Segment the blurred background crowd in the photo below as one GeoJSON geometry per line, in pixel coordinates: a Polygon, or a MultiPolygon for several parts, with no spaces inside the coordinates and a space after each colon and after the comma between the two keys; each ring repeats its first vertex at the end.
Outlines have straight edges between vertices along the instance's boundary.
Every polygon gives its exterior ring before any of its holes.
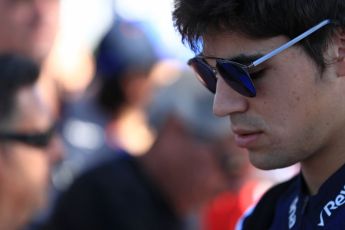
{"type": "Polygon", "coordinates": [[[0,95],[0,139],[0,230],[23,229],[150,229],[229,230],[234,229],[238,218],[255,203],[262,193],[272,185],[288,178],[298,170],[298,166],[266,172],[255,169],[249,164],[246,150],[236,147],[233,142],[228,119],[215,118],[212,113],[213,96],[201,86],[185,63],[193,54],[183,45],[174,29],[171,17],[173,1],[150,0],[143,2],[131,0],[0,0],[0,95]]]}

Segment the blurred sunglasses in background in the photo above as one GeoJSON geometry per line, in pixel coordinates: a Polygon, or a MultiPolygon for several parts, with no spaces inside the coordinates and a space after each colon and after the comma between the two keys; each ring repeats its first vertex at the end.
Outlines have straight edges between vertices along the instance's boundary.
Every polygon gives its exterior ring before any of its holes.
{"type": "Polygon", "coordinates": [[[188,65],[192,67],[197,74],[198,79],[200,80],[203,85],[213,93],[217,92],[216,91],[217,77],[217,72],[229,86],[234,90],[244,96],[249,97],[256,97],[256,90],[250,75],[251,70],[255,67],[276,55],[297,43],[331,22],[332,20],[326,19],[306,31],[300,35],[274,50],[252,62],[248,65],[243,64],[226,59],[215,57],[210,56],[198,55],[188,61],[188,65]],[[206,59],[212,59],[216,60],[216,67],[211,66],[207,63],[206,59]]]}
{"type": "Polygon", "coordinates": [[[56,132],[56,126],[54,125],[46,131],[42,132],[29,133],[9,132],[4,132],[0,131],[0,141],[15,141],[27,144],[36,147],[40,148],[44,148],[48,146],[50,143],[56,132]]]}

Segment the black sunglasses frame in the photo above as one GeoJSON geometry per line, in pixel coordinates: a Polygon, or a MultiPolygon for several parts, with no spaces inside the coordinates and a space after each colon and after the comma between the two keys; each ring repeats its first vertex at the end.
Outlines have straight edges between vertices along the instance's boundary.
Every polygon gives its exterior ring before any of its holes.
{"type": "Polygon", "coordinates": [[[242,95],[248,97],[256,97],[256,90],[252,80],[249,73],[249,68],[255,67],[271,58],[302,40],[320,29],[325,26],[332,23],[337,25],[337,23],[329,19],[325,19],[316,25],[312,27],[298,36],[263,56],[254,61],[248,65],[241,64],[227,59],[209,56],[205,56],[201,54],[198,55],[188,61],[188,65],[189,65],[194,69],[197,74],[199,79],[212,93],[216,93],[217,75],[218,71],[220,75],[229,86],[236,91],[242,95]],[[216,59],[216,67],[213,67],[206,62],[206,59],[216,59]]]}
{"type": "Polygon", "coordinates": [[[15,141],[19,142],[36,147],[40,148],[44,148],[48,146],[56,132],[56,126],[54,125],[46,131],[42,132],[32,133],[27,133],[7,132],[1,132],[0,130],[0,141],[15,141]]]}
{"type": "Polygon", "coordinates": [[[256,67],[252,64],[246,65],[225,59],[221,58],[213,57],[209,56],[197,55],[197,56],[189,60],[188,63],[195,71],[200,82],[209,90],[213,93],[217,92],[216,91],[217,77],[218,72],[227,84],[233,89],[242,95],[249,97],[256,97],[256,90],[253,82],[251,78],[249,73],[251,68],[256,67]],[[206,61],[206,59],[212,59],[216,60],[216,67],[209,65],[206,61]],[[229,71],[234,72],[230,75],[229,71]]]}

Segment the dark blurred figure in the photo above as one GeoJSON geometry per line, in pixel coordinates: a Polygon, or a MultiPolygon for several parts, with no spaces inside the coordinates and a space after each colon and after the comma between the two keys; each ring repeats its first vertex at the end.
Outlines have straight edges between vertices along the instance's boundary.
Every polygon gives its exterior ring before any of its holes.
{"type": "Polygon", "coordinates": [[[58,28],[59,10],[59,0],[0,0],[0,53],[14,53],[26,56],[31,58],[41,64],[48,55],[53,45],[58,28]]]}
{"type": "MultiPolygon", "coordinates": [[[[65,145],[69,155],[55,174],[54,179],[54,184],[57,190],[64,190],[81,172],[114,154],[109,149],[125,148],[131,152],[138,153],[121,140],[133,140],[133,137],[128,137],[122,130],[123,124],[136,124],[136,130],[133,134],[138,133],[140,128],[146,121],[144,114],[144,109],[151,91],[149,76],[150,72],[154,65],[158,60],[152,45],[144,31],[139,25],[134,22],[128,22],[121,19],[117,18],[111,29],[102,40],[95,55],[97,71],[95,78],[90,86],[79,100],[70,102],[65,104],[61,114],[62,124],[62,134],[65,145]],[[110,138],[109,132],[113,133],[110,138]]],[[[134,147],[142,151],[142,147],[134,147]]]]}
{"type": "Polygon", "coordinates": [[[36,83],[39,75],[39,67],[33,62],[28,59],[12,55],[0,55],[0,229],[7,230],[12,230],[21,228],[28,223],[30,219],[38,210],[44,206],[47,196],[51,166],[61,158],[62,154],[62,147],[61,142],[55,134],[54,122],[36,87],[36,83]]]}
{"type": "Polygon", "coordinates": [[[234,167],[235,157],[238,161],[235,165],[245,159],[247,153],[233,145],[231,135],[226,132],[227,120],[215,119],[211,113],[212,95],[199,88],[193,77],[189,75],[181,78],[172,85],[163,88],[157,93],[150,109],[150,120],[157,133],[155,142],[145,155],[134,157],[123,151],[119,151],[115,157],[89,171],[78,179],[62,196],[50,221],[44,229],[96,229],[149,230],[190,229],[185,222],[187,216],[198,211],[204,204],[222,191],[232,186],[237,187],[242,181],[241,175],[234,176],[238,170],[234,167]]]}
{"type": "Polygon", "coordinates": [[[68,188],[75,178],[87,169],[96,165],[114,155],[113,149],[117,149],[120,144],[115,141],[110,141],[109,131],[109,127],[116,123],[122,125],[122,118],[132,117],[133,111],[137,111],[142,114],[143,109],[140,101],[146,97],[147,93],[143,92],[139,98],[132,95],[137,94],[143,87],[147,88],[145,82],[149,80],[149,73],[157,58],[149,41],[145,33],[136,23],[124,21],[118,17],[110,30],[102,40],[95,55],[97,63],[97,73],[89,87],[79,99],[75,100],[65,101],[61,110],[59,127],[61,132],[67,154],[66,158],[61,163],[54,171],[53,176],[53,185],[49,208],[42,213],[38,221],[34,225],[34,229],[42,223],[49,215],[55,204],[55,201],[61,192],[68,188]],[[142,59],[142,54],[146,54],[146,58],[142,59]],[[148,59],[147,55],[151,55],[148,59]]]}
{"type": "MultiPolygon", "coordinates": [[[[107,128],[113,138],[110,140],[113,146],[123,148],[134,154],[141,154],[147,150],[147,146],[140,145],[140,138],[136,138],[136,143],[130,143],[130,139],[134,140],[136,133],[144,133],[144,126],[146,122],[145,114],[145,110],[150,101],[153,88],[153,83],[151,77],[152,71],[159,61],[159,58],[156,52],[147,32],[140,23],[121,21],[121,19],[117,18],[114,26],[101,43],[96,57],[98,81],[99,89],[96,100],[104,112],[110,115],[111,124],[107,128]],[[136,129],[136,132],[130,132],[128,135],[128,129],[136,129]],[[132,125],[132,128],[127,128],[128,125],[132,125]]],[[[145,138],[149,136],[148,133],[145,138]]]]}

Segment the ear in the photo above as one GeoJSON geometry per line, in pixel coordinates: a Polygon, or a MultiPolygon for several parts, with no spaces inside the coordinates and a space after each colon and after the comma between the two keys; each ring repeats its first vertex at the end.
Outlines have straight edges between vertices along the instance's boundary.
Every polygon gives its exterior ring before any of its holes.
{"type": "Polygon", "coordinates": [[[185,131],[183,124],[179,118],[173,114],[171,114],[167,116],[167,118],[164,123],[164,128],[165,130],[169,130],[170,133],[174,133],[178,135],[178,136],[182,135],[185,131]]]}
{"type": "Polygon", "coordinates": [[[337,46],[336,53],[336,70],[337,76],[341,77],[345,77],[345,29],[339,29],[336,33],[335,42],[336,48],[337,46]]]}

